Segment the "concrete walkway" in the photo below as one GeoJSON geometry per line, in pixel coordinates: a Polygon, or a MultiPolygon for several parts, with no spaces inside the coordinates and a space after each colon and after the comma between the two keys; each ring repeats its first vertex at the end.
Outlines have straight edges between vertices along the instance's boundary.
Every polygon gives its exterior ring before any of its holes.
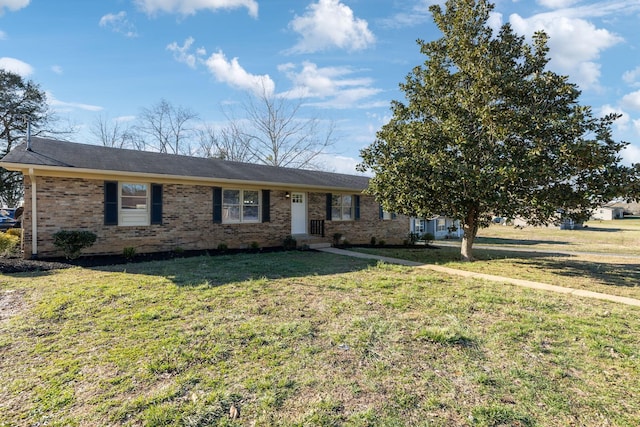
{"type": "Polygon", "coordinates": [[[615,302],[617,303],[640,307],[640,300],[632,298],[601,293],[553,285],[537,282],[468,271],[455,269],[431,264],[426,264],[400,259],[356,252],[330,247],[332,248],[322,248],[317,250],[338,255],[348,256],[365,259],[374,259],[388,263],[433,270],[438,272],[470,278],[477,278],[490,281],[506,283],[528,288],[548,291],[615,302]]]}

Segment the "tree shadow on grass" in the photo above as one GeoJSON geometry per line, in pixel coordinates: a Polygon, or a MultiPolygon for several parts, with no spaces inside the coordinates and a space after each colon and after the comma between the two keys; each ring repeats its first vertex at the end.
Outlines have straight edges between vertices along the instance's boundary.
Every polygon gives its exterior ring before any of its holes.
{"type": "Polygon", "coordinates": [[[532,268],[546,270],[556,275],[570,278],[583,277],[592,279],[604,285],[623,287],[640,287],[640,263],[623,263],[590,261],[580,260],[573,256],[565,254],[555,254],[551,251],[547,252],[518,252],[490,250],[478,250],[478,258],[482,260],[503,259],[512,259],[516,263],[532,268]]]}
{"type": "Polygon", "coordinates": [[[377,264],[377,260],[351,258],[313,251],[287,251],[268,253],[245,253],[229,255],[203,256],[173,259],[169,260],[98,267],[94,267],[101,271],[124,272],[131,274],[138,274],[160,276],[170,280],[178,286],[218,286],[250,280],[292,278],[298,277],[331,275],[363,270],[377,264]]]}
{"type": "Polygon", "coordinates": [[[540,261],[542,268],[549,270],[555,274],[569,278],[582,277],[590,278],[604,285],[620,287],[640,287],[640,263],[632,264],[610,263],[588,261],[570,260],[565,259],[561,260],[545,259],[540,261]]]}
{"type": "Polygon", "coordinates": [[[478,237],[474,240],[476,244],[484,244],[507,245],[515,245],[530,246],[547,244],[560,245],[568,245],[569,242],[549,240],[532,240],[510,239],[506,238],[484,237],[478,237]]]}

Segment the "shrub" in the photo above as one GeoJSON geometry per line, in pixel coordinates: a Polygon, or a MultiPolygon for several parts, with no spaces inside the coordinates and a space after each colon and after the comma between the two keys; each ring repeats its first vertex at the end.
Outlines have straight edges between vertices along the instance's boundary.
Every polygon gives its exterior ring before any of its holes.
{"type": "Polygon", "coordinates": [[[253,250],[258,250],[260,247],[259,243],[255,241],[252,241],[250,244],[250,248],[253,250]]]}
{"type": "Polygon", "coordinates": [[[6,231],[6,234],[20,238],[22,237],[22,229],[20,228],[11,228],[6,231]]]}
{"type": "Polygon", "coordinates": [[[374,236],[372,236],[370,240],[370,244],[371,246],[375,246],[376,242],[376,237],[374,236]]]}
{"type": "Polygon", "coordinates": [[[283,246],[285,250],[291,250],[296,249],[297,245],[297,241],[296,240],[293,236],[289,235],[287,236],[286,236],[283,242],[283,246]]]}
{"type": "Polygon", "coordinates": [[[225,243],[219,243],[217,247],[217,250],[223,252],[227,251],[228,249],[228,245],[225,243]]]}
{"type": "Polygon", "coordinates": [[[0,233],[0,253],[4,255],[14,253],[18,250],[20,242],[20,238],[16,236],[9,233],[0,233]]]}
{"type": "Polygon", "coordinates": [[[419,233],[411,232],[408,235],[408,242],[412,245],[414,245],[421,237],[419,233]]]}
{"type": "Polygon", "coordinates": [[[379,245],[380,246],[385,246],[386,242],[387,241],[381,239],[381,241],[380,239],[378,243],[379,245]]]}
{"type": "Polygon", "coordinates": [[[333,244],[334,246],[338,246],[342,244],[343,243],[342,238],[343,237],[342,233],[334,233],[333,238],[333,244]]]}
{"type": "Polygon", "coordinates": [[[136,254],[136,251],[135,247],[125,247],[123,250],[123,255],[125,259],[130,260],[134,258],[136,254]]]}
{"type": "Polygon", "coordinates": [[[435,241],[435,236],[431,233],[427,233],[429,232],[422,234],[422,239],[425,243],[425,245],[429,245],[434,239],[435,241]]]}
{"type": "Polygon", "coordinates": [[[62,230],[57,232],[53,235],[54,241],[54,245],[63,251],[67,259],[75,259],[79,257],[82,249],[92,246],[95,242],[97,237],[95,233],[88,231],[74,231],[62,230]]]}

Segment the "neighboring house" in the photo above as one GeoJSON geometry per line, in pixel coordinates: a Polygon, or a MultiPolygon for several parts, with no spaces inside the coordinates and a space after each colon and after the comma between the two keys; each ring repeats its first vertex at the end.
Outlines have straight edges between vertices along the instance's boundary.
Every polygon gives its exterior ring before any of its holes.
{"type": "Polygon", "coordinates": [[[438,216],[429,219],[419,218],[411,218],[410,225],[410,232],[422,235],[429,232],[436,240],[440,240],[448,238],[461,238],[463,234],[459,221],[443,216],[438,216]]]}
{"type": "Polygon", "coordinates": [[[197,250],[216,249],[221,243],[233,248],[282,246],[285,238],[291,234],[300,241],[330,242],[337,232],[351,243],[370,243],[371,237],[391,243],[403,243],[410,222],[406,216],[382,217],[377,201],[361,192],[369,185],[367,177],[226,161],[218,159],[192,157],[112,148],[33,137],[29,143],[24,143],[15,148],[0,161],[0,166],[24,174],[23,250],[25,258],[58,256],[62,254],[53,244],[53,234],[60,230],[89,230],[97,235],[96,243],[82,252],[86,254],[122,254],[125,248],[134,247],[138,254],[174,250],[197,250]]]}
{"type": "Polygon", "coordinates": [[[592,219],[605,220],[624,219],[624,208],[617,206],[603,206],[594,210],[592,214],[592,219]]]}

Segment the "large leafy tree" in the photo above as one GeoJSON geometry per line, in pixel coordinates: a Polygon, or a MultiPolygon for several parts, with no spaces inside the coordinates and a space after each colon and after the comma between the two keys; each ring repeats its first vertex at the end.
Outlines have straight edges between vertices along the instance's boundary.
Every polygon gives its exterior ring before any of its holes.
{"type": "MultiPolygon", "coordinates": [[[[38,85],[31,81],[27,81],[20,75],[0,69],[0,157],[4,157],[27,133],[27,122],[35,129],[42,129],[46,123],[51,119],[45,94],[38,85]]],[[[11,172],[0,167],[0,203],[15,207],[22,197],[23,187],[21,174],[17,172],[11,172]]]]}
{"type": "Polygon", "coordinates": [[[361,170],[372,170],[375,174],[368,190],[382,202],[386,210],[426,217],[440,213],[460,220],[464,231],[461,253],[463,259],[472,260],[472,246],[479,228],[488,225],[493,215],[520,216],[537,225],[557,219],[558,211],[579,218],[585,218],[593,207],[618,195],[623,184],[630,178],[634,170],[620,165],[619,151],[627,144],[612,140],[611,127],[617,116],[594,117],[590,108],[579,104],[580,90],[565,77],[548,70],[547,36],[541,32],[534,35],[532,44],[528,44],[505,23],[495,35],[487,22],[494,5],[485,0],[448,0],[444,11],[438,4],[429,8],[443,38],[429,42],[417,41],[426,59],[423,65],[415,67],[400,86],[406,97],[406,102],[392,102],[393,117],[378,133],[374,143],[362,151],[361,170]]]}

